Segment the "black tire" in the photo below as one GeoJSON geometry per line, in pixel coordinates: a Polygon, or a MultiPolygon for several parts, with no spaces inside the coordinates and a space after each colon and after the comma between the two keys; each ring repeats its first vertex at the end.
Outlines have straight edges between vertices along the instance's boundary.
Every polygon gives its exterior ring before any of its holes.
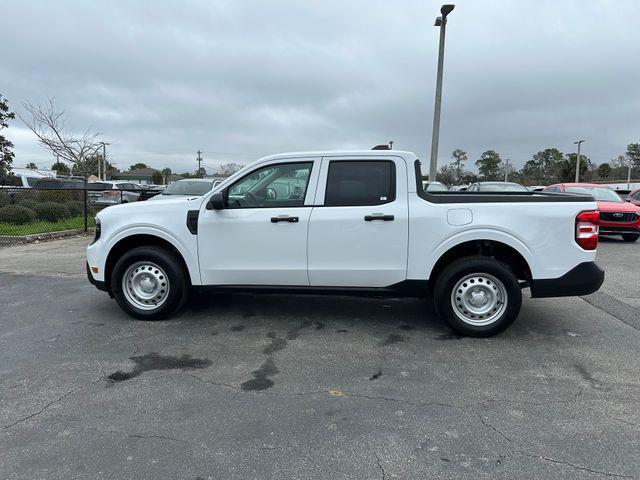
{"type": "Polygon", "coordinates": [[[507,328],[515,321],[521,308],[522,294],[518,280],[509,267],[500,261],[486,257],[466,257],[457,260],[446,266],[436,280],[433,297],[436,311],[441,319],[447,323],[454,331],[464,335],[476,337],[488,337],[499,333],[507,328]],[[464,311],[465,308],[476,308],[475,301],[481,304],[475,315],[470,311],[464,311]],[[487,313],[479,309],[492,307],[487,313]],[[457,290],[456,296],[451,295],[457,290]],[[463,295],[464,300],[457,295],[463,295]],[[466,317],[466,321],[460,317],[466,317]]]}
{"type": "Polygon", "coordinates": [[[640,234],[622,234],[623,241],[628,242],[635,242],[640,238],[640,234]]]}
{"type": "Polygon", "coordinates": [[[153,246],[141,246],[127,252],[118,259],[112,271],[110,281],[112,294],[121,308],[132,317],[142,320],[160,320],[168,317],[177,311],[186,300],[189,286],[187,274],[180,261],[175,254],[161,247],[153,246]],[[136,296],[133,289],[129,288],[126,293],[123,289],[123,276],[128,273],[130,279],[146,273],[146,266],[155,266],[149,269],[149,275],[157,274],[157,278],[150,278],[155,288],[166,288],[161,295],[159,290],[155,292],[164,297],[160,306],[154,306],[155,296],[150,302],[136,296]],[[142,308],[136,305],[136,301],[141,304],[144,302],[149,303],[142,308]],[[137,265],[141,266],[135,271],[137,265]],[[133,270],[129,272],[130,266],[133,270]]]}

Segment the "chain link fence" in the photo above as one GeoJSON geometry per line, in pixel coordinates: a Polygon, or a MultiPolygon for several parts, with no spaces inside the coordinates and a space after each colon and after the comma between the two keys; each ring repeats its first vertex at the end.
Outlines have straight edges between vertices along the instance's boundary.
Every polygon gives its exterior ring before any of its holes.
{"type": "Polygon", "coordinates": [[[94,218],[97,211],[109,206],[146,200],[158,194],[161,190],[141,189],[132,190],[110,189],[100,189],[101,185],[81,183],[70,188],[35,188],[8,186],[0,186],[0,247],[10,245],[35,241],[88,232],[95,224],[94,218]]]}

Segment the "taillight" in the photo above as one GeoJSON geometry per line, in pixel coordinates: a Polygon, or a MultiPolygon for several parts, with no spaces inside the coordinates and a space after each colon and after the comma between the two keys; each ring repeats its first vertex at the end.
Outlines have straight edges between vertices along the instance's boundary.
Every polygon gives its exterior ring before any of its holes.
{"type": "Polygon", "coordinates": [[[584,211],[577,214],[575,225],[575,240],[584,250],[594,250],[597,248],[598,240],[598,231],[599,213],[596,211],[584,211]]]}

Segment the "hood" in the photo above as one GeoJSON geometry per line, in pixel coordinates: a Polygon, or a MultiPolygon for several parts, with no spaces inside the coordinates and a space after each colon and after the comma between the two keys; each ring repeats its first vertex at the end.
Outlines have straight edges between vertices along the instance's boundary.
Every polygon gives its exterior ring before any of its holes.
{"type": "Polygon", "coordinates": [[[148,199],[147,201],[167,200],[180,199],[189,199],[194,200],[199,198],[202,196],[194,195],[168,195],[158,194],[148,199]]]}
{"type": "Polygon", "coordinates": [[[142,201],[110,206],[98,212],[97,217],[101,219],[107,217],[116,216],[120,217],[125,216],[136,216],[140,215],[148,218],[152,218],[156,215],[161,217],[173,213],[180,214],[189,210],[199,209],[202,201],[202,197],[177,197],[175,198],[167,198],[160,201],[142,201]]]}
{"type": "Polygon", "coordinates": [[[637,212],[639,208],[638,206],[628,202],[623,201],[619,202],[599,201],[597,203],[599,211],[608,212],[637,212]]]}

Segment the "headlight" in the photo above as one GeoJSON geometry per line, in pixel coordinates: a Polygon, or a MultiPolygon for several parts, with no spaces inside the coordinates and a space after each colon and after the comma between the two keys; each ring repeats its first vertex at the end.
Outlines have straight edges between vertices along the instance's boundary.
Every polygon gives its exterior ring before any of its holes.
{"type": "Polygon", "coordinates": [[[95,220],[95,224],[94,235],[93,239],[92,244],[96,242],[100,237],[101,233],[101,224],[100,220],[96,217],[95,220]]]}

